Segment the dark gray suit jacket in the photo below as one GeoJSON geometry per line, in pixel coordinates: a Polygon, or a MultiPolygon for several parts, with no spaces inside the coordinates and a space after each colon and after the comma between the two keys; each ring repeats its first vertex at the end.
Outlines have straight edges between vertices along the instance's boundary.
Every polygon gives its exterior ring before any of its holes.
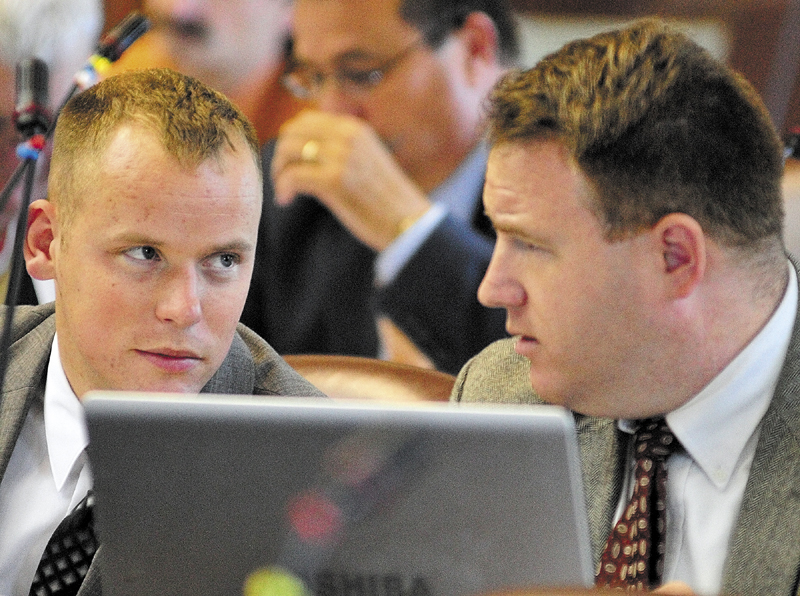
{"type": "MultiPolygon", "coordinates": [[[[0,482],[4,474],[27,413],[34,400],[43,400],[47,366],[55,330],[54,304],[33,307],[21,306],[15,311],[10,359],[0,403],[0,482]]],[[[316,388],[301,377],[278,356],[270,346],[246,327],[239,325],[231,348],[221,367],[204,388],[202,392],[212,393],[309,396],[322,395],[316,388]]],[[[97,596],[101,595],[100,570],[102,566],[103,550],[101,546],[77,596],[97,596]]]]}
{"type": "MultiPolygon", "coordinates": [[[[800,312],[796,319],[788,351],[773,398],[765,417],[738,520],[734,529],[723,576],[723,593],[738,595],[798,595],[798,576],[800,572],[800,312]]],[[[575,415],[578,433],[594,557],[597,562],[610,530],[613,516],[620,494],[627,439],[618,429],[614,420],[575,415]]],[[[514,339],[497,341],[468,362],[459,374],[451,399],[460,402],[542,403],[530,386],[528,360],[513,351],[514,339]]]]}
{"type": "Polygon", "coordinates": [[[391,283],[379,290],[373,285],[375,253],[360,242],[317,200],[308,196],[298,197],[290,206],[280,207],[274,203],[274,190],[269,174],[274,145],[268,142],[262,153],[264,172],[264,200],[253,277],[241,321],[265,339],[281,354],[318,353],[377,356],[380,344],[375,324],[377,315],[386,314],[441,370],[455,374],[468,359],[492,342],[506,336],[503,312],[483,307],[477,300],[477,290],[490,261],[494,243],[491,225],[484,213],[479,188],[474,199],[474,218],[469,225],[450,215],[437,227],[391,283]]]}

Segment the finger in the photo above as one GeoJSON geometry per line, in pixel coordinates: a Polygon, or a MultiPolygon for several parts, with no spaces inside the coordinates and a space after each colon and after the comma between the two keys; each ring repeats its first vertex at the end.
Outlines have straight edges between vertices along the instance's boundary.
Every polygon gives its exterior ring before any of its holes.
{"type": "Polygon", "coordinates": [[[288,167],[302,162],[302,153],[304,145],[310,138],[293,134],[292,135],[279,137],[277,141],[271,164],[270,165],[271,173],[275,178],[281,172],[288,167]]]}
{"type": "Polygon", "coordinates": [[[277,205],[285,206],[291,204],[295,198],[301,194],[312,194],[307,190],[308,185],[300,182],[308,177],[296,172],[303,165],[289,165],[273,176],[274,200],[277,205]]]}

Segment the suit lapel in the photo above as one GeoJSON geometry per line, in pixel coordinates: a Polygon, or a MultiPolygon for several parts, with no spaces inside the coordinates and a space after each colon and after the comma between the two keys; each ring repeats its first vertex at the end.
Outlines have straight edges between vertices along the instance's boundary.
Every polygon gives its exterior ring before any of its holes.
{"type": "Polygon", "coordinates": [[[18,310],[15,316],[15,331],[22,329],[23,336],[18,334],[11,346],[12,357],[7,370],[0,405],[0,473],[2,479],[28,411],[35,399],[43,399],[44,394],[45,372],[55,331],[55,326],[52,308],[40,308],[28,311],[18,310]],[[25,356],[13,358],[21,353],[25,356]]]}
{"type": "Polygon", "coordinates": [[[0,427],[0,479],[4,474],[32,400],[26,392],[16,391],[6,391],[3,395],[2,403],[0,405],[0,419],[2,423],[0,427]]]}
{"type": "Polygon", "coordinates": [[[615,420],[576,415],[576,427],[578,436],[593,558],[595,565],[597,564],[609,534],[620,495],[626,454],[626,440],[617,428],[615,420]]]}
{"type": "Polygon", "coordinates": [[[218,370],[202,390],[203,393],[246,394],[251,394],[255,385],[255,366],[251,352],[241,337],[235,333],[231,348],[222,364],[218,370]]]}
{"type": "MultiPolygon", "coordinates": [[[[627,449],[627,440],[617,428],[615,420],[592,417],[575,414],[576,428],[578,438],[582,473],[593,557],[596,564],[605,545],[619,498],[627,449]]],[[[544,402],[533,391],[529,378],[530,361],[514,351],[515,338],[509,338],[495,342],[466,364],[456,380],[451,400],[463,403],[491,401],[495,403],[524,404],[540,404],[544,402]]]]}
{"type": "Polygon", "coordinates": [[[732,538],[723,579],[723,592],[745,594],[797,594],[798,570],[800,566],[800,315],[797,316],[787,356],[773,399],[763,421],[759,440],[736,526],[732,538]]]}
{"type": "Polygon", "coordinates": [[[103,567],[104,556],[104,547],[100,544],[93,558],[88,571],[78,591],[76,596],[102,596],[102,590],[101,575],[103,567]]]}

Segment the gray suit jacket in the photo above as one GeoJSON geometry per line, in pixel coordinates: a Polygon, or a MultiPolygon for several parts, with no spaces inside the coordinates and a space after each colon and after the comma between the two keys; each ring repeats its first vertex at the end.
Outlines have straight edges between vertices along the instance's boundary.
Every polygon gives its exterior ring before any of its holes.
{"type": "MultiPolygon", "coordinates": [[[[789,348],[771,404],[766,414],[739,515],[733,534],[723,576],[723,594],[798,595],[798,576],[800,572],[800,312],[795,323],[789,348]]],[[[610,530],[614,511],[619,499],[627,438],[617,430],[615,420],[588,417],[576,414],[576,419],[594,557],[597,562],[610,530]]],[[[529,361],[513,351],[514,339],[496,341],[467,363],[459,374],[451,399],[462,402],[542,403],[531,388],[529,378],[529,361]]]]}
{"type": "MultiPolygon", "coordinates": [[[[52,303],[43,306],[31,307],[19,306],[15,312],[13,325],[11,354],[0,403],[0,482],[4,474],[27,413],[34,400],[43,400],[46,376],[46,369],[55,332],[54,307],[52,303]]],[[[219,370],[204,388],[203,392],[212,393],[309,396],[322,394],[284,362],[270,346],[246,327],[239,325],[231,349],[219,370]]],[[[100,572],[102,566],[103,550],[101,546],[77,596],[97,596],[101,595],[100,572]]]]}

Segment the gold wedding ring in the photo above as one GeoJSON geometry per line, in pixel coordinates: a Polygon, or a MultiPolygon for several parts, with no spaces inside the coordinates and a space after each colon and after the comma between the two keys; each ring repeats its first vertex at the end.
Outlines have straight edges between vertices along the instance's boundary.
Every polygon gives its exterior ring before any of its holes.
{"type": "Polygon", "coordinates": [[[318,160],[320,145],[318,141],[312,139],[305,142],[301,150],[300,156],[302,161],[306,163],[316,163],[318,160]]]}

